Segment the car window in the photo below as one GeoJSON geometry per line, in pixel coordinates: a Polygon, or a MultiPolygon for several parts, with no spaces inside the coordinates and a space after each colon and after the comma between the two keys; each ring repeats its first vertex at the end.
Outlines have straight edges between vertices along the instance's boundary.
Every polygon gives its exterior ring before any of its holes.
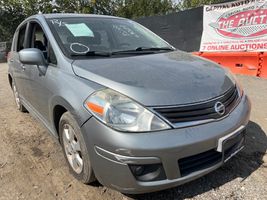
{"type": "Polygon", "coordinates": [[[34,22],[32,22],[31,25],[31,29],[32,33],[30,41],[30,48],[36,48],[43,52],[44,56],[48,63],[56,64],[57,63],[55,53],[54,55],[54,51],[42,28],[38,23],[34,22]]]}
{"type": "Polygon", "coordinates": [[[19,51],[25,48],[26,47],[25,44],[25,39],[26,25],[25,25],[21,27],[18,34],[17,47],[17,51],[19,51]]]}
{"type": "Polygon", "coordinates": [[[117,18],[110,18],[78,17],[72,18],[63,18],[47,19],[48,24],[50,27],[64,54],[68,56],[77,55],[81,55],[86,54],[89,52],[112,52],[130,50],[134,50],[140,47],[153,48],[160,48],[167,47],[172,48],[169,44],[159,37],[150,31],[139,24],[130,20],[117,18]]]}
{"type": "Polygon", "coordinates": [[[70,54],[73,53],[83,53],[88,51],[109,51],[111,47],[111,42],[109,36],[110,35],[109,30],[105,26],[100,23],[96,21],[91,21],[87,23],[85,22],[75,21],[71,21],[67,23],[64,23],[64,25],[58,26],[55,24],[54,28],[58,33],[59,39],[62,45],[70,54]]]}
{"type": "Polygon", "coordinates": [[[57,61],[56,56],[52,47],[50,43],[48,43],[48,63],[50,63],[56,65],[57,63],[57,61]]]}
{"type": "Polygon", "coordinates": [[[39,24],[34,22],[35,23],[31,23],[31,29],[30,29],[32,32],[32,36],[30,40],[31,41],[30,48],[36,48],[43,52],[45,57],[46,58],[47,58],[48,44],[48,42],[44,32],[39,24]]]}
{"type": "Polygon", "coordinates": [[[135,29],[128,25],[124,24],[112,24],[112,29],[116,38],[117,41],[119,41],[118,44],[119,47],[125,49],[134,49],[138,47],[150,47],[152,43],[152,45],[153,47],[157,45],[157,44],[152,41],[154,40],[151,40],[144,36],[139,30],[140,29],[135,29]]]}

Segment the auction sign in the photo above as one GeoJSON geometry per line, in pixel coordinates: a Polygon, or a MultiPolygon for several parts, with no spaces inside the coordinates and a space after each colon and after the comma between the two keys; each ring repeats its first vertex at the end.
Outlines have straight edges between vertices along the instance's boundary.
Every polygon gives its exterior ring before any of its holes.
{"type": "Polygon", "coordinates": [[[225,51],[267,51],[267,0],[241,0],[227,3],[208,5],[204,6],[203,19],[203,31],[200,49],[200,51],[206,52],[225,51]]]}

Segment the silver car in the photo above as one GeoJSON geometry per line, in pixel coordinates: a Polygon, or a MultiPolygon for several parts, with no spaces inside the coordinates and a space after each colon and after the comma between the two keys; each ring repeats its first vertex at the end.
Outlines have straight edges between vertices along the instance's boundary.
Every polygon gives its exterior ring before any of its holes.
{"type": "Polygon", "coordinates": [[[32,16],[20,24],[15,33],[9,60],[9,82],[13,90],[17,108],[23,112],[28,111],[43,123],[52,135],[60,140],[65,157],[74,176],[84,183],[90,183],[96,180],[106,186],[125,193],[144,193],[161,190],[179,185],[202,176],[218,168],[244,147],[245,130],[250,114],[250,101],[234,77],[225,69],[209,61],[178,50],[156,35],[136,22],[126,19],[108,16],[71,14],[48,14],[32,16]]]}

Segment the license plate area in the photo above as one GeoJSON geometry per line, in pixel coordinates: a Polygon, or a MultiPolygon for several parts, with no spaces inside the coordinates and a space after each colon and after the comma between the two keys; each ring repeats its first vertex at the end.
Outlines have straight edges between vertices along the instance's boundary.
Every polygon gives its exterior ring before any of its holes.
{"type": "Polygon", "coordinates": [[[244,148],[245,135],[245,131],[244,126],[241,126],[240,128],[233,132],[219,139],[218,144],[217,151],[222,153],[223,161],[224,162],[226,162],[236,154],[244,148]]]}
{"type": "Polygon", "coordinates": [[[235,137],[224,142],[225,144],[222,146],[224,147],[223,154],[223,158],[224,162],[226,162],[230,159],[240,151],[244,148],[245,135],[243,130],[235,137]]]}

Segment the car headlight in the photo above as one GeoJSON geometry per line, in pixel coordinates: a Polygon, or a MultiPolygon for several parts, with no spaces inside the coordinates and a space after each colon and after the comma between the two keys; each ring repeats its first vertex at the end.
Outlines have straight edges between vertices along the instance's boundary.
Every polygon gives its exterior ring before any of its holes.
{"type": "Polygon", "coordinates": [[[131,99],[113,90],[109,89],[105,89],[103,90],[97,91],[88,97],[85,102],[84,105],[93,115],[99,119],[104,123],[113,128],[118,130],[130,132],[142,132],[162,130],[171,128],[170,126],[163,121],[158,117],[148,110],[131,99]]]}

